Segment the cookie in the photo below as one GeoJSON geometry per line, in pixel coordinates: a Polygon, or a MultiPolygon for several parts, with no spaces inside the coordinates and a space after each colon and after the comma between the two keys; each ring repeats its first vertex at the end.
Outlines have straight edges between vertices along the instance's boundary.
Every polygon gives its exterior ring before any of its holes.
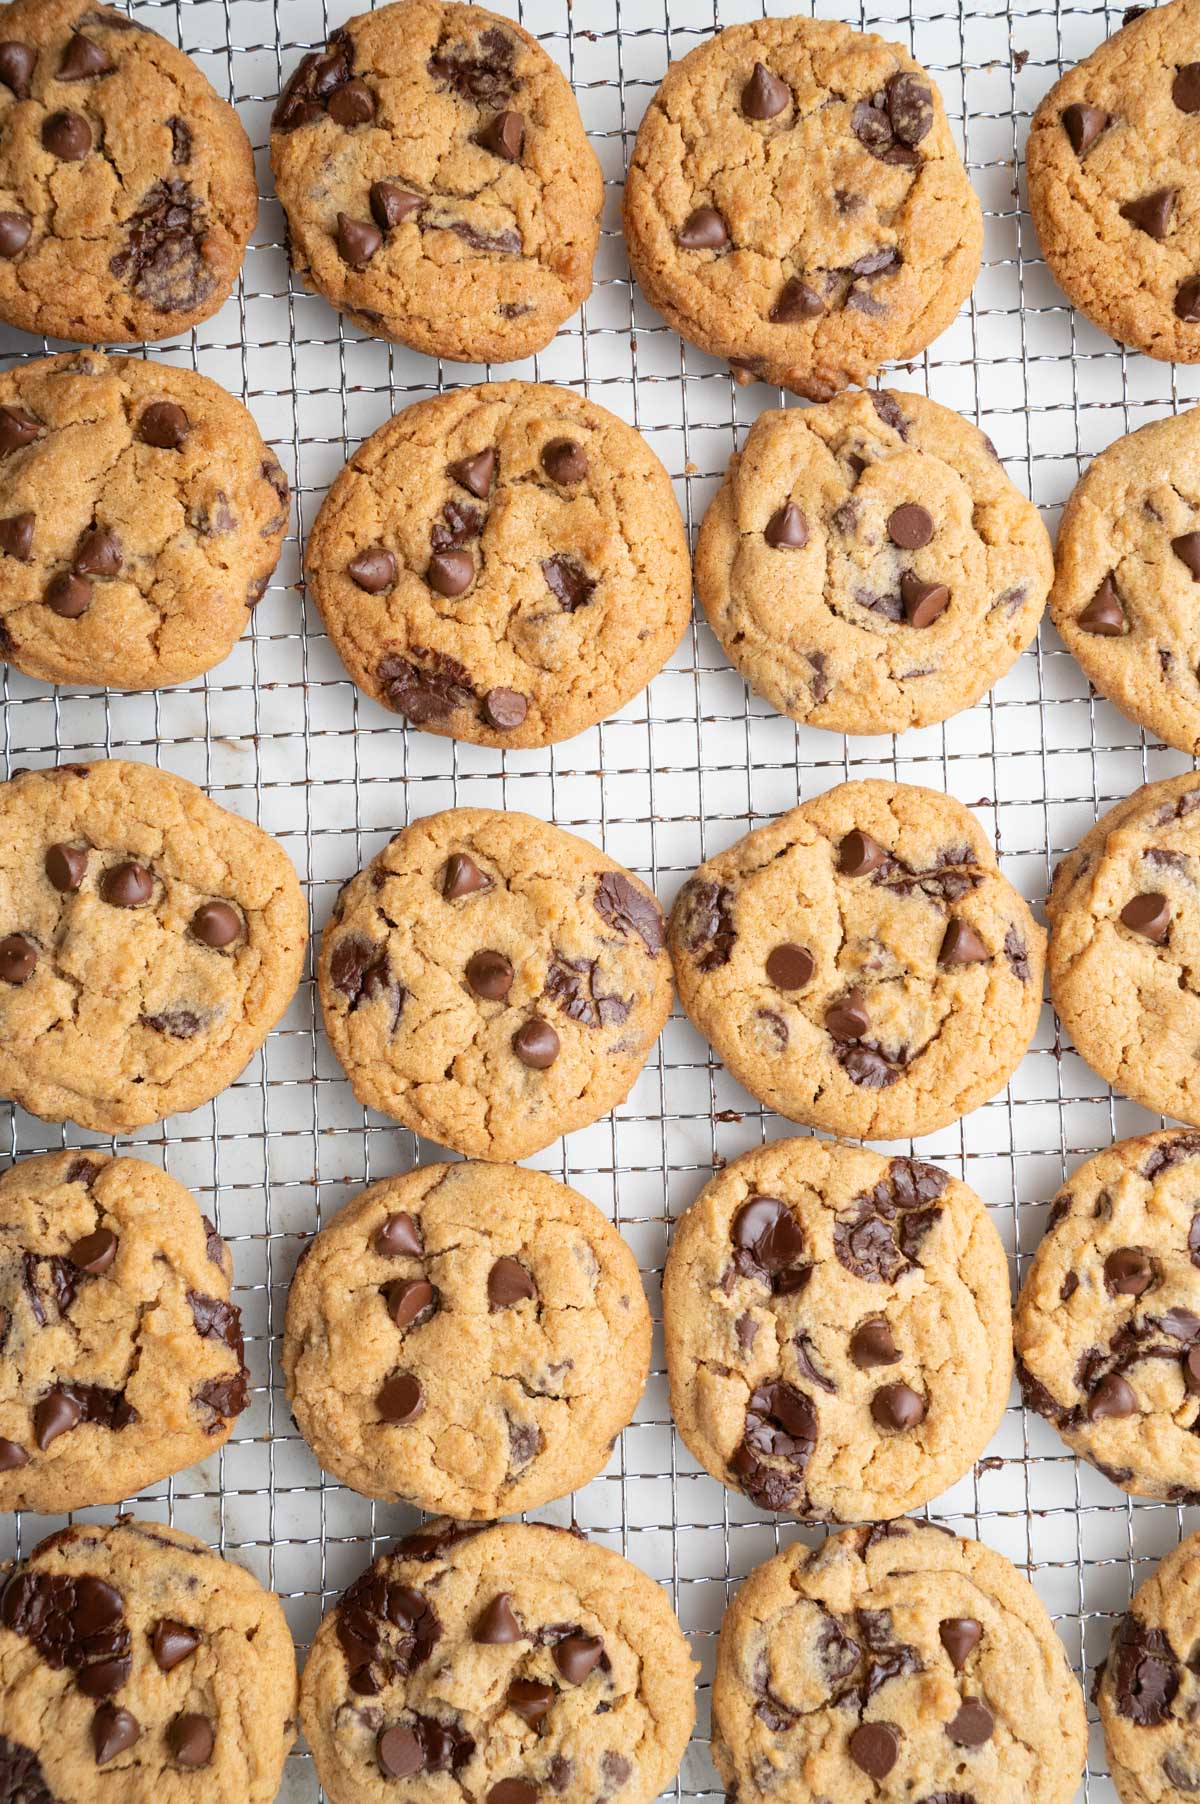
{"type": "Polygon", "coordinates": [[[230,1301],[232,1266],[228,1250],[189,1192],[160,1169],[139,1159],[69,1151],[21,1161],[0,1179],[0,1509],[59,1513],[117,1501],[201,1460],[224,1442],[249,1401],[239,1309],[230,1301]]]}
{"type": "Polygon", "coordinates": [[[696,586],[715,636],[752,688],[793,719],[842,733],[895,733],[940,721],[973,705],[1035,636],[1054,571],[1049,539],[1036,510],[1009,482],[989,440],[960,416],[921,395],[876,391],[843,395],[820,407],[760,414],[704,517],[697,546],[696,586]]]}
{"type": "Polygon", "coordinates": [[[32,1804],[83,1804],[102,1799],[138,1804],[189,1798],[272,1804],[296,1730],[297,1679],[292,1641],[279,1600],[241,1567],[212,1553],[190,1534],[121,1516],[113,1526],[77,1525],[52,1534],[10,1571],[0,1602],[0,1795],[32,1804]]]}
{"type": "Polygon", "coordinates": [[[1200,1536],[1192,1535],[1167,1555],[1134,1595],[1129,1609],[1115,1629],[1097,1687],[1097,1698],[1111,1775],[1122,1804],[1185,1804],[1200,1791],[1200,1683],[1192,1659],[1200,1632],[1200,1536]]]}
{"type": "Polygon", "coordinates": [[[1200,776],[1191,772],[1147,785],[1105,813],[1057,869],[1045,909],[1050,922],[1049,973],[1053,1004],[1078,1053],[1105,1082],[1149,1109],[1200,1127],[1200,1071],[1195,1058],[1200,1039],[1200,904],[1194,882],[1200,862],[1200,776]]]}
{"type": "Polygon", "coordinates": [[[722,1624],[713,1694],[712,1755],[725,1786],[745,1804],[948,1804],[1070,1804],[1083,1771],[1087,1741],[1084,1699],[1045,1608],[1028,1582],[1000,1553],[931,1525],[904,1520],[833,1535],[817,1550],[796,1543],[755,1570],[740,1589],[722,1624]]]}
{"type": "Polygon", "coordinates": [[[1196,61],[1200,11],[1197,0],[1175,0],[1143,12],[1059,80],[1040,103],[1031,124],[1026,155],[1030,207],[1041,248],[1051,272],[1074,306],[1116,341],[1161,360],[1200,362],[1200,204],[1193,179],[1200,152],[1200,64],[1196,61]]]}
{"type": "Polygon", "coordinates": [[[1005,1085],[1029,1045],[1040,1012],[1046,936],[1001,873],[987,838],[970,812],[950,796],[909,785],[874,780],[843,783],[760,828],[701,866],[679,893],[667,931],[681,999],[688,1014],[737,1080],[768,1108],[800,1122],[847,1136],[889,1140],[931,1133],[973,1110],[1005,1085]]]}
{"type": "Polygon", "coordinates": [[[672,987],[661,909],[645,885],[590,844],[526,814],[460,807],[426,817],[403,830],[342,889],[320,945],[318,980],[326,1032],[359,1101],[463,1155],[501,1161],[523,1158],[607,1113],[626,1097],[662,1028],[671,1007],[672,987]]]}
{"type": "Polygon", "coordinates": [[[0,374],[0,658],[42,681],[132,690],[158,688],[192,679],[220,662],[236,643],[276,566],[288,525],[288,481],[247,410],[216,383],[185,368],[86,351],[19,364],[0,374]]]}
{"type": "Polygon", "coordinates": [[[202,1105],[235,1080],[282,1014],[298,985],[306,937],[306,910],[293,867],[280,846],[258,827],[214,804],[192,783],[143,763],[108,760],[23,774],[0,786],[0,1094],[49,1121],[70,1120],[101,1133],[122,1133],[202,1105]]]}
{"type": "Polygon", "coordinates": [[[167,39],[97,0],[16,0],[0,9],[0,320],[28,331],[60,338],[126,343],[172,338],[216,314],[237,280],[258,210],[257,185],[251,146],[234,109],[219,98],[196,64],[167,39]]]}
{"type": "Polygon", "coordinates": [[[685,1444],[706,1471],[765,1509],[840,1522],[895,1517],[928,1501],[967,1473],[998,1427],[1011,1389],[1012,1357],[1007,1264],[1001,1241],[976,1193],[932,1165],[806,1137],[777,1141],[736,1158],[713,1178],[676,1228],[664,1278],[664,1318],[672,1416],[685,1444]]]}
{"type": "Polygon", "coordinates": [[[983,220],[931,77],[899,46],[839,23],[796,17],[732,25],[672,64],[640,126],[625,187],[624,226],[630,265],[648,300],[685,339],[730,362],[738,381],[763,380],[819,401],[870,378],[884,360],[918,354],[950,324],[979,274],[983,220]]]}
{"type": "Polygon", "coordinates": [[[350,1204],[305,1249],[290,1290],[283,1354],[288,1399],[298,1426],[324,1468],[361,1493],[475,1521],[534,1509],[591,1481],[607,1464],[615,1438],[631,1421],[649,1370],[651,1326],[636,1261],[617,1231],[587,1199],[545,1174],[515,1166],[435,1164],[374,1185],[350,1204]]]}
{"type": "Polygon", "coordinates": [[[399,1788],[414,1804],[443,1799],[456,1784],[466,1796],[496,1804],[532,1804],[535,1797],[559,1797],[567,1804],[648,1804],[674,1778],[694,1721],[693,1675],[697,1670],[662,1588],[622,1557],[569,1532],[543,1525],[512,1523],[477,1529],[436,1522],[400,1543],[365,1571],[321,1622],[305,1667],[301,1693],[301,1723],[329,1804],[389,1804],[399,1788]]]}
{"type": "Polygon", "coordinates": [[[513,361],[542,350],[590,292],[603,200],[602,177],[567,80],[536,39],[514,22],[478,7],[433,0],[401,0],[350,19],[294,71],[272,116],[271,157],[278,196],[287,214],[293,267],[303,282],[368,331],[433,355],[466,362],[513,361]]]}

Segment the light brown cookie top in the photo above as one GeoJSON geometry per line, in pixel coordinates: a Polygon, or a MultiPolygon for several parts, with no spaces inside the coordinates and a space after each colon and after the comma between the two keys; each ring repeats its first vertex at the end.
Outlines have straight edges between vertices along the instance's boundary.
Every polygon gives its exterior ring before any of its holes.
{"type": "Polygon", "coordinates": [[[117,1501],[207,1456],[227,1439],[236,1417],[249,1404],[239,1309],[229,1300],[232,1266],[228,1250],[189,1192],[159,1168],[138,1159],[69,1151],[21,1161],[0,1179],[0,1507],[54,1513],[117,1501]]]}
{"type": "Polygon", "coordinates": [[[639,129],[625,189],[624,222],[631,267],[648,299],[685,338],[730,362],[739,381],[761,379],[822,401],[850,383],[865,383],[885,359],[911,357],[946,329],[971,288],[980,266],[983,218],[950,131],[940,95],[929,76],[901,47],[835,22],[796,17],[732,25],[672,64],[639,129]]]}
{"type": "Polygon", "coordinates": [[[930,1133],[965,1115],[1005,1085],[1027,1048],[1040,1012],[1045,938],[1026,904],[1000,873],[991,845],[971,812],[948,795],[913,786],[874,780],[843,783],[758,829],[702,865],[682,888],[670,917],[669,940],[681,1002],[736,1079],[765,1105],[792,1119],[848,1136],[889,1140],[930,1133]]]}
{"type": "Polygon", "coordinates": [[[25,330],[54,337],[120,343],[171,338],[215,314],[236,282],[258,210],[257,184],[250,144],[234,109],[219,98],[196,64],[166,38],[96,0],[16,0],[0,9],[0,319],[25,330]]]}
{"type": "Polygon", "coordinates": [[[1045,909],[1050,922],[1049,975],[1053,1003],[1079,1054],[1108,1084],[1150,1109],[1200,1127],[1200,1073],[1195,1056],[1200,1040],[1200,905],[1195,880],[1200,868],[1200,775],[1192,772],[1143,786],[1104,815],[1057,868],[1045,909]]]}
{"type": "Polygon", "coordinates": [[[144,763],[109,760],[26,773],[0,786],[0,1093],[47,1120],[70,1120],[105,1134],[126,1131],[206,1103],[235,1079],[287,1007],[298,983],[306,938],[306,909],[295,872],[283,849],[259,827],[221,808],[190,782],[144,763]]]}
{"type": "Polygon", "coordinates": [[[272,1804],[296,1730],[297,1677],[292,1640],[279,1601],[238,1564],[224,1560],[187,1533],[122,1516],[112,1526],[76,1525],[49,1536],[10,1572],[0,1603],[0,1783],[14,1800],[146,1804],[172,1804],[187,1799],[272,1804]]]}
{"type": "Polygon", "coordinates": [[[369,696],[428,730],[498,747],[542,746],[570,737],[618,710],[655,675],[679,642],[691,611],[691,575],[685,530],[667,473],[640,434],[605,409],[561,386],[515,382],[474,386],[409,406],[380,428],[348,462],[320,510],[306,551],[309,582],[328,631],[355,681],[369,696]]]}
{"type": "Polygon", "coordinates": [[[1179,362],[1200,362],[1200,206],[1194,184],[1200,149],[1200,0],[1176,0],[1146,10],[1060,79],[1045,96],[1033,118],[1026,152],[1030,206],[1041,248],[1052,273],[1074,306],[1118,341],[1155,358],[1179,362]]]}
{"type": "Polygon", "coordinates": [[[288,217],[293,268],[305,283],[369,331],[434,355],[468,362],[513,361],[540,351],[590,292],[603,197],[601,170],[584,131],[572,88],[538,41],[512,20],[477,7],[434,0],[402,0],[350,19],[292,73],[272,118],[271,157],[278,195],[288,217]]]}
{"type": "Polygon", "coordinates": [[[1200,1536],[1192,1535],[1168,1554],[1135,1593],[1128,1612],[1116,1625],[1096,1693],[1112,1779],[1123,1804],[1188,1804],[1200,1789],[1200,1679],[1194,1667],[1194,1651],[1200,1636],[1200,1536]]]}
{"type": "Polygon", "coordinates": [[[696,549],[696,586],[713,631],[747,682],[781,711],[807,724],[850,733],[887,733],[938,722],[973,704],[1003,674],[1035,634],[1054,570],[1048,536],[1033,505],[1009,482],[989,440],[971,423],[922,395],[879,391],[841,395],[823,406],[760,414],[705,516],[696,549]]]}
{"type": "Polygon", "coordinates": [[[518,1160],[608,1112],[627,1096],[670,1012],[672,988],[661,909],[645,885],[587,842],[522,813],[463,807],[421,818],[394,837],[370,864],[344,886],[321,940],[318,976],[326,1032],[359,1100],[467,1157],[518,1160]]]}
{"type": "Polygon", "coordinates": [[[557,1797],[565,1804],[648,1804],[674,1778],[694,1722],[693,1676],[697,1670],[663,1590],[629,1561],[574,1534],[542,1525],[511,1523],[473,1529],[435,1521],[374,1562],[325,1616],[302,1675],[301,1722],[330,1804],[390,1804],[399,1789],[414,1804],[435,1804],[455,1782],[467,1796],[503,1804],[532,1804],[536,1797],[557,1797]]]}
{"type": "Polygon", "coordinates": [[[288,481],[247,410],[216,383],[192,371],[152,362],[85,351],[16,365],[0,375],[0,657],[28,675],[51,682],[146,690],[185,681],[213,667],[231,651],[276,566],[288,524],[288,481]]]}
{"type": "Polygon", "coordinates": [[[818,1550],[796,1543],[755,1570],[741,1587],[722,1624],[713,1694],[713,1757],[725,1785],[745,1804],[824,1804],[968,1804],[1070,1804],[1082,1773],[1088,1740],[1084,1699],[1046,1610],[1028,1581],[1002,1556],[981,1544],[917,1522],[903,1520],[830,1536],[818,1550]]]}
{"type": "Polygon", "coordinates": [[[999,1425],[1011,1384],[1012,1359],[1007,1262],[999,1237],[976,1193],[935,1166],[806,1137],[779,1141],[736,1158],[709,1183],[676,1228],[664,1278],[664,1314],[672,1415],[685,1444],[710,1474],[766,1509],[841,1521],[894,1517],[927,1501],[966,1474],[999,1425]]]}
{"type": "Polygon", "coordinates": [[[475,1520],[531,1510],[587,1483],[607,1464],[614,1439],[631,1421],[649,1369],[651,1325],[635,1259],[618,1232],[591,1202],[543,1173],[513,1166],[467,1163],[431,1165],[376,1184],[347,1206],[304,1250],[289,1293],[283,1360],[288,1398],[300,1429],[324,1468],[366,1495],[410,1502],[425,1510],[475,1520]]]}

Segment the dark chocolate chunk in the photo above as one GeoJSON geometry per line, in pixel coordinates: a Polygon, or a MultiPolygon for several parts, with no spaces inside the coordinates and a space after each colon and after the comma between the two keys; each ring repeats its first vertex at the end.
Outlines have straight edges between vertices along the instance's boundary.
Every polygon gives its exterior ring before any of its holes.
{"type": "Polygon", "coordinates": [[[1180,1677],[1177,1657],[1163,1629],[1149,1627],[1132,1613],[1127,1613],[1115,1634],[1109,1657],[1113,1697],[1118,1713],[1142,1727],[1158,1726],[1172,1716],[1171,1706],[1179,1688],[1180,1677]]]}
{"type": "Polygon", "coordinates": [[[604,1656],[604,1644],[600,1637],[590,1636],[576,1632],[559,1641],[553,1651],[554,1664],[566,1683],[572,1686],[580,1686],[600,1664],[604,1656]]]}
{"type": "Polygon", "coordinates": [[[1103,580],[1086,606],[1078,617],[1078,624],[1081,629],[1093,635],[1109,637],[1121,636],[1126,632],[1128,624],[1117,593],[1113,577],[1111,573],[1103,580]]]}
{"type": "Polygon", "coordinates": [[[665,943],[663,919],[656,901],[647,895],[621,872],[606,872],[598,879],[594,903],[597,912],[608,925],[623,935],[637,934],[650,954],[656,955],[663,950],[665,943]]]}
{"type": "Polygon", "coordinates": [[[864,1370],[896,1363],[900,1360],[900,1353],[888,1322],[883,1318],[871,1318],[856,1328],[851,1337],[849,1348],[851,1358],[857,1367],[864,1370]]]}
{"type": "Polygon", "coordinates": [[[330,95],[327,104],[328,114],[336,123],[347,129],[370,122],[375,116],[377,110],[375,97],[367,83],[359,78],[355,78],[336,88],[330,95]]]}
{"type": "Polygon", "coordinates": [[[852,1213],[834,1223],[834,1249],[840,1261],[855,1275],[868,1281],[891,1283],[917,1263],[921,1243],[941,1214],[940,1198],[949,1181],[944,1171],[925,1163],[899,1158],[890,1160],[887,1176],[870,1192],[856,1199],[852,1213]]]}
{"type": "Polygon", "coordinates": [[[204,201],[185,180],[155,181],[126,225],[126,247],[110,260],[110,272],[126,280],[133,293],[164,314],[201,305],[214,291],[216,278],[205,252],[209,235],[209,221],[204,201]]]}
{"type": "Polygon", "coordinates": [[[526,1722],[537,1727],[549,1712],[557,1698],[558,1693],[554,1686],[537,1681],[517,1678],[510,1683],[505,1700],[507,1706],[526,1722]]]}
{"type": "Polygon", "coordinates": [[[1151,1260],[1142,1249],[1131,1247],[1121,1247],[1109,1253],[1104,1262],[1105,1285],[1110,1295],[1140,1296],[1154,1284],[1155,1272],[1151,1260]]]}
{"type": "Polygon", "coordinates": [[[694,958],[699,970],[709,972],[728,964],[736,937],[732,914],[734,893],[727,887],[694,877],[683,886],[673,912],[683,946],[694,958]]]}
{"type": "Polygon", "coordinates": [[[1175,314],[1183,323],[1192,324],[1200,323],[1200,276],[1193,276],[1186,279],[1180,286],[1177,292],[1174,307],[1175,314]]]}
{"type": "Polygon", "coordinates": [[[490,890],[493,886],[492,882],[466,853],[454,853],[448,858],[444,871],[442,887],[443,897],[448,900],[456,900],[465,896],[490,890]]]}
{"type": "Polygon", "coordinates": [[[31,511],[0,520],[0,552],[21,561],[28,561],[31,556],[36,517],[31,511]]]}
{"type": "Polygon", "coordinates": [[[89,1276],[98,1276],[110,1268],[115,1261],[118,1245],[118,1237],[112,1230],[101,1227],[77,1241],[70,1248],[69,1256],[73,1264],[89,1276]]]}
{"type": "Polygon", "coordinates": [[[33,1413],[35,1437],[38,1448],[44,1452],[60,1435],[78,1427],[83,1418],[83,1409],[74,1396],[60,1388],[52,1391],[35,1406],[33,1413]]]}
{"type": "Polygon", "coordinates": [[[77,549],[73,562],[74,571],[80,576],[107,578],[115,577],[122,569],[123,555],[118,537],[111,529],[95,526],[85,533],[77,549]]]}
{"type": "Polygon", "coordinates": [[[1127,1382],[1116,1373],[1110,1373],[1099,1381],[1089,1397],[1086,1410],[1088,1421],[1124,1418],[1136,1413],[1138,1407],[1135,1394],[1127,1382]]]}
{"type": "Polygon", "coordinates": [[[1192,62],[1178,67],[1172,85],[1172,99],[1177,108],[1186,113],[1194,113],[1200,111],[1200,62],[1192,62]]]}
{"type": "Polygon", "coordinates": [[[1173,552],[1182,561],[1194,580],[1200,580],[1200,531],[1194,531],[1172,538],[1171,543],[1173,552]]]}
{"type": "Polygon", "coordinates": [[[542,569],[547,584],[565,610],[573,613],[590,601],[597,585],[596,580],[590,577],[578,560],[568,555],[559,554],[542,562],[542,569]]]}
{"type": "Polygon", "coordinates": [[[35,440],[41,431],[41,423],[24,409],[4,406],[0,410],[0,457],[6,457],[35,440]]]}
{"type": "Polygon", "coordinates": [[[735,1268],[741,1274],[768,1284],[775,1295],[793,1294],[805,1285],[812,1265],[805,1260],[806,1244],[798,1218],[782,1200],[765,1196],[755,1196],[740,1206],[731,1223],[731,1241],[735,1251],[735,1268]]]}
{"type": "Polygon", "coordinates": [[[588,473],[588,457],[583,447],[570,439],[558,438],[547,443],[541,454],[541,464],[547,475],[556,483],[563,486],[573,486],[583,481],[588,473]]]}

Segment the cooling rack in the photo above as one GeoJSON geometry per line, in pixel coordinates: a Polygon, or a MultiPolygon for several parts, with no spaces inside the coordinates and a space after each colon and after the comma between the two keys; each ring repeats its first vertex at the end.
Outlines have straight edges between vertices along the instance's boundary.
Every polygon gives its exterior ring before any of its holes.
{"type": "MultiPolygon", "coordinates": [[[[213,376],[246,401],[293,482],[295,503],[284,559],[240,646],[202,681],[148,696],[47,688],[7,672],[1,696],[3,770],[116,754],[185,774],[280,838],[301,874],[319,932],[339,885],[408,820],[456,803],[521,808],[586,836],[644,875],[667,905],[694,865],[775,814],[853,774],[890,776],[947,790],[977,811],[1012,882],[1037,903],[1057,861],[1104,808],[1142,782],[1187,768],[1095,697],[1049,627],[986,700],[943,726],[895,737],[846,739],[791,724],[750,695],[699,622],[649,690],[605,724],[549,751],[494,753],[412,730],[355,693],[301,589],[301,549],[325,490],[347,455],[397,407],[493,372],[437,362],[367,338],[291,283],[266,151],[271,102],[299,58],[361,4],[340,0],[132,0],[133,15],[183,46],[238,109],[255,146],[263,205],[238,291],[212,322],[152,354],[213,376]]],[[[254,1389],[252,1406],[219,1454],[126,1505],[194,1532],[282,1594],[302,1654],[325,1606],[412,1517],[325,1480],[290,1420],[278,1357],[288,1283],[303,1241],[363,1184],[441,1153],[357,1105],[323,1037],[310,973],[287,1015],[240,1081],[209,1106],[121,1142],[190,1185],[231,1244],[254,1389]]],[[[970,303],[925,358],[886,375],[894,387],[919,388],[981,423],[1051,526],[1086,460],[1117,436],[1199,399],[1200,374],[1124,353],[1072,312],[1044,268],[1026,208],[1021,156],[1030,113],[1056,76],[1122,23],[1120,6],[933,0],[909,8],[818,0],[815,11],[901,40],[937,77],[987,218],[984,269],[970,303]]],[[[591,299],[539,358],[498,372],[577,386],[638,427],[669,469],[692,531],[754,416],[786,398],[763,386],[738,389],[724,366],[681,343],[631,286],[618,225],[622,179],[638,122],[667,65],[719,26],[812,7],[765,0],[493,0],[537,35],[570,78],[606,177],[605,226],[591,299]]],[[[1056,1435],[1014,1400],[986,1457],[927,1513],[1005,1553],[1031,1576],[1087,1689],[1132,1589],[1200,1514],[1129,1499],[1068,1455],[1056,1435]]],[[[677,1784],[683,1798],[720,1796],[705,1742],[716,1630],[738,1581],[786,1540],[824,1532],[773,1521],[701,1473],[671,1431],[660,1339],[645,1400],[602,1477],[542,1516],[577,1523],[664,1583],[701,1662],[698,1727],[677,1784]]],[[[735,1085],[678,1013],[623,1108],[534,1161],[592,1197],[617,1223],[638,1257],[655,1314],[670,1225],[722,1160],[793,1130],[735,1085]]],[[[1162,1124],[1104,1088],[1063,1039],[1047,1007],[1033,1046],[1005,1094],[920,1148],[983,1195],[1020,1277],[1042,1233],[1048,1200],[1070,1169],[1114,1138],[1162,1124]]],[[[0,1104],[0,1141],[9,1157],[90,1141],[0,1104]]],[[[307,1804],[321,1795],[306,1751],[291,1755],[281,1798],[307,1804]]],[[[1081,1799],[1113,1804],[1101,1738],[1095,1724],[1081,1799]]],[[[3,1553],[25,1551],[58,1521],[18,1516],[2,1522],[3,1553]]],[[[61,347],[0,329],[0,367],[61,347]]]]}

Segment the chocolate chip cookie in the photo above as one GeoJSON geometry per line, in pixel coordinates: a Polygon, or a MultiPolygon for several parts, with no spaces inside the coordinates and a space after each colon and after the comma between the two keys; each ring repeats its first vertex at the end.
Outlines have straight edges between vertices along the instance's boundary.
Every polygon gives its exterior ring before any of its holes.
{"type": "Polygon", "coordinates": [[[778,1141],[735,1159],[709,1182],[676,1230],[664,1277],[664,1313],[672,1415],[685,1444],[709,1473],[766,1509],[841,1521],[894,1517],[927,1501],[966,1474],[1001,1422],[1013,1373],[1006,1255],[976,1193],[935,1166],[809,1138],[778,1141]]]}
{"type": "Polygon", "coordinates": [[[713,1695],[712,1757],[727,1788],[745,1804],[902,1804],[1070,1804],[1082,1773],[1088,1741],[1084,1699],[1045,1609],[1028,1582],[1000,1553],[932,1525],[903,1520],[830,1536],[818,1550],[795,1544],[754,1571],[735,1597],[722,1625],[713,1695]]]}
{"type": "Polygon", "coordinates": [[[590,292],[603,197],[601,169],[589,145],[571,87],[539,42],[516,23],[478,7],[435,0],[403,0],[347,20],[322,49],[305,57],[292,75],[272,115],[271,158],[278,194],[288,217],[293,266],[303,282],[370,332],[433,355],[467,362],[514,361],[541,351],[590,292]]]}
{"type": "Polygon", "coordinates": [[[895,1139],[930,1133],[960,1118],[1005,1085],[1029,1044],[1040,1012],[1046,938],[1025,903],[1001,875],[988,840],[970,812],[950,796],[909,785],[873,780],[842,784],[756,830],[700,867],[680,892],[670,919],[669,941],[682,1003],[735,1078],[769,1109],[812,1126],[859,1138],[895,1139]]]}
{"type": "Polygon", "coordinates": [[[691,612],[691,573],[684,527],[667,473],[640,434],[601,407],[561,386],[514,382],[466,388],[408,407],[379,429],[349,461],[320,510],[307,550],[308,578],[328,631],[356,683],[375,700],[431,731],[498,747],[543,746],[572,736],[614,712],[645,687],[677,646],[691,612]]]}
{"type": "Polygon", "coordinates": [[[326,1032],[359,1100],[463,1155],[504,1161],[523,1158],[607,1113],[627,1096],[670,1012],[672,989],[662,913],[653,895],[640,881],[586,842],[525,814],[463,807],[426,817],[403,830],[341,892],[321,942],[318,976],[326,1032]]]}
{"type": "Polygon", "coordinates": [[[250,143],[233,108],[220,99],[195,63],[162,36],[97,0],[15,0],[0,9],[0,320],[28,331],[60,338],[122,343],[170,338],[207,319],[221,307],[236,281],[257,215],[257,185],[250,143]]]}
{"type": "Polygon", "coordinates": [[[1177,0],[1142,12],[1052,86],[1033,116],[1027,150],[1029,201],[1039,241],[1050,270],[1074,306],[1119,342],[1156,358],[1185,363],[1200,361],[1200,210],[1195,197],[1195,172],[1200,152],[1200,63],[1197,59],[1200,13],[1195,0],[1177,0]]]}
{"type": "Polygon", "coordinates": [[[1123,1804],[1186,1804],[1200,1789],[1200,1682],[1194,1666],[1194,1650],[1200,1637],[1200,1536],[1193,1535],[1172,1551],[1138,1589],[1127,1613],[1116,1626],[1096,1692],[1112,1778],[1123,1804]]]}
{"type": "Polygon", "coordinates": [[[1200,775],[1192,773],[1148,784],[1108,811],[1058,867],[1046,906],[1050,923],[1049,974],[1053,1003],[1079,1054],[1109,1085],[1150,1109],[1200,1127],[1200,925],[1200,775]]]}
{"type": "Polygon", "coordinates": [[[143,763],[109,760],[26,773],[0,786],[0,1093],[47,1120],[71,1120],[102,1133],[124,1132],[204,1104],[235,1079],[283,1013],[298,984],[306,937],[306,910],[295,873],[283,849],[261,829],[214,804],[192,783],[143,763]]]}
{"type": "Polygon", "coordinates": [[[674,1778],[694,1721],[693,1676],[697,1669],[662,1589],[628,1561],[574,1533],[542,1525],[510,1523],[476,1529],[435,1521],[374,1562],[325,1616],[302,1675],[301,1722],[330,1804],[384,1804],[400,1790],[416,1804],[444,1797],[452,1780],[467,1796],[497,1804],[527,1804],[553,1795],[568,1804],[647,1804],[674,1778]]]}
{"type": "Polygon", "coordinates": [[[50,682],[148,690],[185,681],[211,668],[229,653],[271,578],[288,527],[288,481],[248,412],[216,383],[185,368],[86,351],[16,365],[0,376],[0,657],[28,675],[50,682]]]}
{"type": "Polygon", "coordinates": [[[415,1503],[423,1509],[475,1520],[533,1509],[588,1482],[607,1464],[613,1442],[632,1418],[649,1370],[651,1325],[636,1262],[618,1232],[588,1200],[543,1173],[512,1166],[470,1163],[432,1165],[370,1187],[305,1249],[290,1290],[283,1355],[288,1397],[298,1425],[323,1467],[365,1495],[415,1503]]]}
{"type": "Polygon", "coordinates": [[[731,26],[672,64],[640,127],[625,187],[624,224],[631,267],[647,298],[687,340],[730,362],[738,381],[764,380],[821,401],[851,383],[865,383],[885,359],[912,357],[948,327],[979,273],[983,218],[953,139],[939,93],[928,74],[899,46],[835,22],[793,17],[731,26]]]}
{"type": "Polygon", "coordinates": [[[296,1730],[297,1679],[292,1641],[279,1601],[240,1566],[220,1558],[190,1534],[121,1516],[113,1526],[77,1525],[52,1534],[10,1571],[0,1601],[0,1796],[35,1804],[103,1799],[140,1804],[188,1798],[272,1804],[296,1730]]]}
{"type": "Polygon", "coordinates": [[[975,703],[1035,636],[1054,571],[1049,538],[1033,505],[1009,482],[989,440],[960,416],[921,395],[875,391],[842,395],[823,406],[760,414],[705,516],[697,545],[696,586],[713,631],[749,684],[781,711],[804,723],[850,733],[891,733],[940,721],[975,703]]]}

